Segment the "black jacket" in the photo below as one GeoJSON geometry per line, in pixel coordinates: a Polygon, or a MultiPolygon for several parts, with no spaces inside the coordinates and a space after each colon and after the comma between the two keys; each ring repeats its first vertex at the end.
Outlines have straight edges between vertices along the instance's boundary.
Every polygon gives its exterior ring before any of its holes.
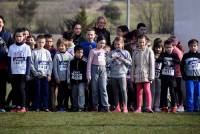
{"type": "Polygon", "coordinates": [[[72,85],[78,84],[82,82],[87,82],[86,74],[87,64],[84,60],[75,58],[74,59],[70,61],[70,81],[72,85]]]}
{"type": "Polygon", "coordinates": [[[95,32],[97,36],[104,36],[106,38],[106,42],[108,46],[111,46],[110,36],[110,32],[104,28],[102,29],[96,28],[95,26],[94,30],[95,28],[95,32]]]}

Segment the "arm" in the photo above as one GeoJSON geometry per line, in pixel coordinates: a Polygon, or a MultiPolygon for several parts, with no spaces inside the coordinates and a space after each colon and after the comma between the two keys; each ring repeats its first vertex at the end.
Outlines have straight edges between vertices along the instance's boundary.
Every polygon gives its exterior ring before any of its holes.
{"type": "Polygon", "coordinates": [[[36,70],[35,65],[36,56],[35,52],[33,52],[31,58],[30,63],[31,61],[30,68],[30,69],[34,76],[37,77],[39,76],[39,72],[36,70]]]}
{"type": "Polygon", "coordinates": [[[186,75],[184,70],[185,66],[185,55],[184,55],[181,61],[180,67],[181,73],[183,79],[186,80],[185,77],[186,79],[186,75]]]}
{"type": "Polygon", "coordinates": [[[127,66],[131,66],[132,62],[132,59],[130,53],[128,51],[124,51],[127,53],[125,53],[126,55],[122,57],[124,58],[120,57],[119,60],[121,61],[127,66]]]}
{"type": "Polygon", "coordinates": [[[91,80],[91,66],[93,59],[94,55],[93,50],[93,48],[89,53],[87,65],[87,79],[90,80],[91,80]]]}
{"type": "Polygon", "coordinates": [[[53,73],[57,83],[58,82],[60,81],[57,70],[58,70],[58,60],[57,55],[55,55],[53,61],[53,73]]]}
{"type": "Polygon", "coordinates": [[[48,74],[48,78],[50,81],[52,72],[53,66],[53,64],[50,52],[48,50],[48,57],[49,65],[49,69],[47,73],[48,74]]]}
{"type": "Polygon", "coordinates": [[[149,65],[149,69],[150,67],[149,74],[149,81],[152,81],[155,77],[155,61],[154,54],[152,50],[150,50],[149,57],[149,62],[150,60],[149,65]]]}

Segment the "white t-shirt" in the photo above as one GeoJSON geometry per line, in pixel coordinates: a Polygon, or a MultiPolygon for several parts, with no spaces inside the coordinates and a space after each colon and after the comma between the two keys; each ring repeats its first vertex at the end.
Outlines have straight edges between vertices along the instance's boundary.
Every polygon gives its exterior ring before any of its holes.
{"type": "Polygon", "coordinates": [[[8,52],[8,57],[12,58],[11,59],[11,70],[12,74],[26,74],[26,61],[27,57],[30,57],[31,55],[31,51],[30,47],[26,44],[24,43],[23,45],[19,46],[18,46],[15,44],[11,45],[8,52]]]}

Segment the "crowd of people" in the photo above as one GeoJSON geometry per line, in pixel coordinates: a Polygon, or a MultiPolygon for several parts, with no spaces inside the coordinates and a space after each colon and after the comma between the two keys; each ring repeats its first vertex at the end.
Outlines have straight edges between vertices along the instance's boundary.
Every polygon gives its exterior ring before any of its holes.
{"type": "Polygon", "coordinates": [[[125,25],[121,25],[116,28],[116,37],[111,42],[110,33],[106,28],[107,19],[103,16],[98,17],[97,21],[94,27],[88,28],[85,34],[81,32],[81,24],[76,22],[73,26],[73,31],[67,31],[62,33],[62,37],[58,39],[55,44],[52,34],[41,34],[36,37],[26,28],[17,28],[13,35],[4,29],[5,21],[4,16],[0,16],[0,112],[12,112],[43,111],[47,112],[52,111],[64,112],[65,111],[82,112],[86,111],[107,112],[122,112],[127,113],[131,111],[136,113],[147,112],[151,113],[156,112],[198,112],[200,104],[200,53],[198,53],[198,40],[192,39],[188,41],[189,52],[185,52],[180,42],[175,36],[170,36],[165,42],[161,38],[157,38],[152,42],[147,36],[147,26],[143,23],[138,23],[136,30],[131,30],[125,25]],[[11,83],[11,89],[6,98],[7,83],[11,83]]]}

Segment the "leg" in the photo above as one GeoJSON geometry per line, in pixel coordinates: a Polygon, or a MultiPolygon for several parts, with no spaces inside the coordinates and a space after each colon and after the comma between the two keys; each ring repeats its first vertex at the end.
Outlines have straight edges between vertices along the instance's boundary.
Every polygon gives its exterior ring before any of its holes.
{"type": "Polygon", "coordinates": [[[78,108],[78,99],[79,101],[78,96],[79,98],[78,91],[79,90],[78,87],[79,89],[78,83],[77,85],[73,85],[72,87],[72,91],[73,105],[73,111],[76,111],[78,108]]]}
{"type": "Polygon", "coordinates": [[[48,109],[49,105],[48,106],[49,100],[49,83],[47,79],[48,78],[42,78],[41,82],[43,83],[41,83],[42,87],[41,85],[42,90],[41,88],[42,92],[42,97],[43,107],[44,109],[48,109]]]}
{"type": "Polygon", "coordinates": [[[96,66],[92,66],[91,77],[92,78],[91,81],[92,93],[92,97],[93,105],[92,105],[95,110],[98,108],[98,92],[99,84],[98,86],[99,82],[98,84],[99,76],[99,68],[96,66]]]}
{"type": "Polygon", "coordinates": [[[195,81],[194,95],[194,111],[198,112],[199,110],[200,105],[199,103],[200,99],[199,101],[200,97],[200,82],[199,81],[195,81]]]}
{"type": "Polygon", "coordinates": [[[123,78],[119,78],[119,83],[120,89],[122,96],[123,108],[124,112],[128,112],[127,109],[127,89],[126,91],[127,87],[126,89],[127,85],[126,77],[121,77],[123,78]]]}
{"type": "Polygon", "coordinates": [[[34,104],[35,110],[40,109],[41,93],[41,79],[37,78],[34,79],[35,83],[35,91],[34,104]]]}
{"type": "Polygon", "coordinates": [[[161,80],[159,79],[155,79],[155,85],[156,89],[155,90],[154,103],[154,107],[155,109],[159,109],[160,105],[160,101],[161,87],[161,80]]]}
{"type": "Polygon", "coordinates": [[[186,83],[186,104],[187,110],[188,112],[192,112],[194,109],[193,101],[194,97],[193,94],[194,96],[194,81],[192,80],[188,80],[184,83],[186,83]]]}
{"type": "Polygon", "coordinates": [[[144,89],[146,96],[146,98],[147,110],[153,111],[151,110],[152,108],[151,109],[152,103],[152,97],[150,87],[150,82],[146,82],[145,84],[144,82],[144,89]]]}
{"type": "Polygon", "coordinates": [[[1,70],[0,73],[0,110],[1,108],[4,109],[5,105],[6,90],[6,82],[7,74],[6,70],[1,70]]]}
{"type": "Polygon", "coordinates": [[[143,90],[142,83],[137,83],[137,109],[140,113],[141,110],[143,98],[143,90]]]}
{"type": "Polygon", "coordinates": [[[78,106],[82,111],[84,109],[85,101],[85,83],[79,83],[78,92],[78,106]]]}
{"type": "Polygon", "coordinates": [[[168,102],[167,98],[168,92],[168,81],[167,83],[168,80],[164,78],[162,78],[161,81],[161,96],[160,100],[161,104],[160,103],[161,107],[161,108],[168,107],[168,102]]]}
{"type": "Polygon", "coordinates": [[[118,83],[119,85],[118,80],[117,78],[111,78],[112,87],[114,99],[114,104],[116,109],[117,107],[120,109],[119,103],[119,87],[118,83]],[[118,106],[119,106],[119,107],[118,107],[118,106]]]}

